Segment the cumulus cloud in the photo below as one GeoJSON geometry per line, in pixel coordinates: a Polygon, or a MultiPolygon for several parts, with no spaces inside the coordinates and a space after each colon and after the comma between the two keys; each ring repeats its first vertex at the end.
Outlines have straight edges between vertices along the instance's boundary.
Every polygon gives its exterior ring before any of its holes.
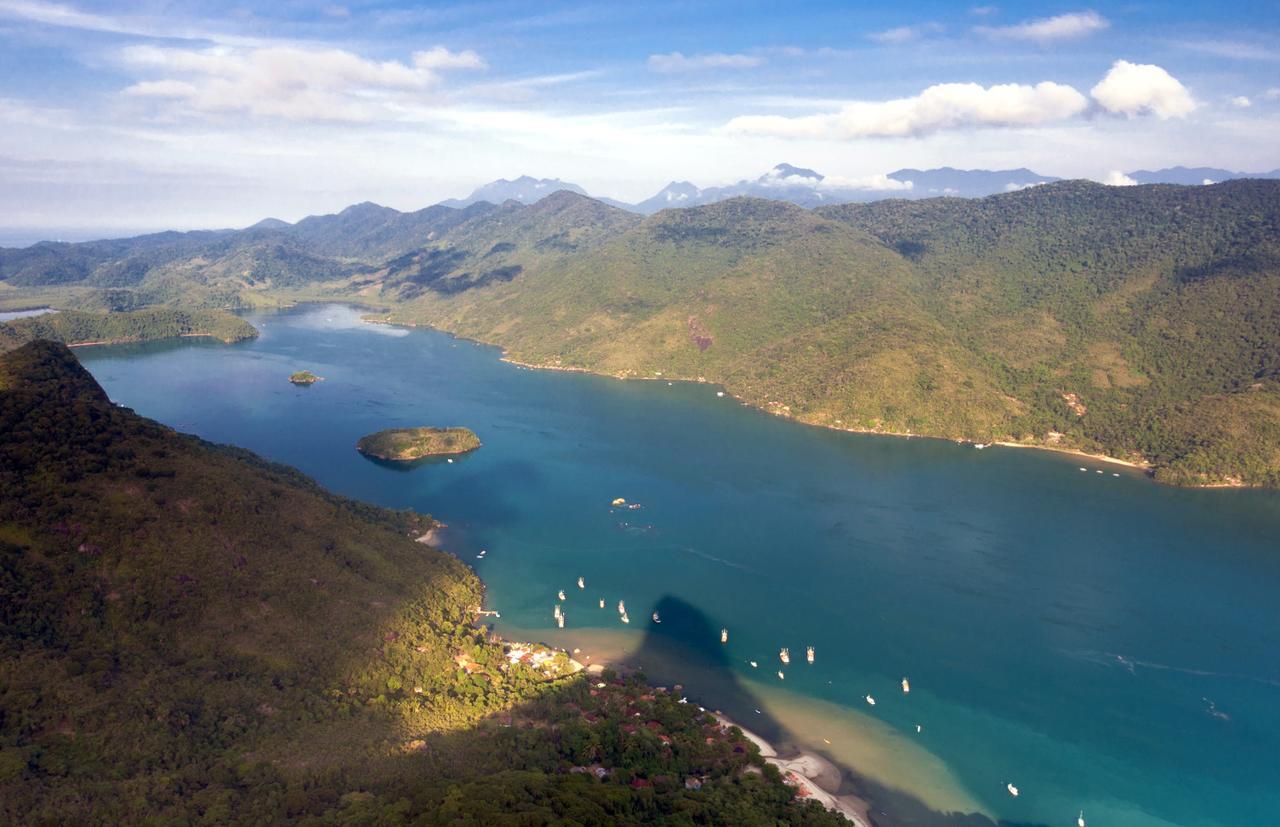
{"type": "Polygon", "coordinates": [[[997,27],[984,26],[976,27],[976,31],[987,36],[999,39],[1022,40],[1044,43],[1054,41],[1080,38],[1108,27],[1110,22],[1093,10],[1069,13],[1047,18],[1028,21],[1013,25],[997,27]]]}
{"type": "Polygon", "coordinates": [[[753,68],[764,63],[764,58],[756,55],[715,53],[700,54],[687,56],[677,51],[672,53],[650,55],[646,63],[651,70],[666,73],[671,73],[722,68],[735,69],[753,68]]]}
{"type": "Polygon", "coordinates": [[[1150,64],[1136,64],[1118,59],[1103,79],[1091,89],[1091,95],[1108,112],[1130,116],[1151,113],[1162,119],[1185,117],[1196,108],[1196,102],[1186,87],[1161,67],[1150,64]]]}
{"type": "Polygon", "coordinates": [[[364,121],[377,117],[384,105],[398,97],[421,96],[434,90],[440,83],[440,71],[484,68],[484,61],[473,51],[454,52],[441,47],[414,53],[409,62],[371,60],[341,49],[307,49],[291,46],[252,48],[217,47],[197,49],[145,46],[128,47],[121,54],[127,66],[162,77],[137,82],[123,91],[133,97],[177,100],[198,112],[237,112],[296,120],[364,121]]]}
{"type": "Polygon", "coordinates": [[[1109,186],[1131,186],[1138,185],[1139,182],[1130,177],[1118,170],[1112,170],[1103,183],[1109,186]]]}
{"type": "Polygon", "coordinates": [[[952,128],[1030,126],[1061,120],[1078,114],[1088,107],[1087,99],[1071,86],[1046,81],[1035,85],[1007,84],[984,87],[975,83],[950,83],[930,86],[917,96],[880,102],[850,102],[833,113],[794,117],[770,115],[736,117],[727,124],[727,130],[748,134],[795,137],[850,139],[866,137],[894,137],[922,135],[952,128]]]}
{"type": "Polygon", "coordinates": [[[896,27],[883,31],[870,34],[868,38],[877,42],[890,45],[896,45],[918,40],[930,34],[934,34],[942,31],[943,27],[934,21],[922,24],[896,27]]]}
{"type": "Polygon", "coordinates": [[[1252,102],[1249,97],[1241,95],[1230,98],[1230,104],[1238,108],[1248,108],[1252,106],[1252,102]]]}
{"type": "Polygon", "coordinates": [[[914,187],[914,182],[909,180],[903,181],[891,178],[884,174],[876,174],[869,176],[854,178],[848,178],[833,176],[827,176],[818,184],[818,189],[829,190],[862,190],[885,191],[911,191],[914,187]]]}

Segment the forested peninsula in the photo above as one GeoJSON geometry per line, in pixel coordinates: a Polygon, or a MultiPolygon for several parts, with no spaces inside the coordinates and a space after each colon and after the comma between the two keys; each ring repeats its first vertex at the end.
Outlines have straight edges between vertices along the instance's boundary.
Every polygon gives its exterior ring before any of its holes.
{"type": "Polygon", "coordinates": [[[8,350],[39,339],[61,342],[69,345],[106,344],[149,341],[182,337],[205,336],[229,343],[255,338],[258,334],[251,324],[228,312],[216,310],[188,310],[161,307],[114,313],[67,310],[0,323],[0,350],[8,350]]]}
{"type": "Polygon", "coordinates": [[[333,495],[293,469],[174,431],[114,405],[64,345],[39,340],[0,355],[0,662],[0,822],[17,824],[144,823],[343,824],[462,823],[512,825],[528,823],[814,825],[848,824],[813,801],[801,801],[740,731],[636,677],[583,673],[562,651],[503,642],[475,623],[484,594],[474,573],[453,556],[413,541],[433,525],[430,517],[386,510],[333,495]]]}

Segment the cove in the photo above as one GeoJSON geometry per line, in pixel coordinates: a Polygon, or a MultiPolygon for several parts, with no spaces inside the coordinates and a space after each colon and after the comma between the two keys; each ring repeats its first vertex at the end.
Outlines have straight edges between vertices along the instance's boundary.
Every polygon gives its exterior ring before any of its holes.
{"type": "Polygon", "coordinates": [[[477,568],[501,617],[497,631],[602,651],[641,645],[655,609],[672,607],[662,626],[669,646],[647,649],[645,668],[659,681],[685,680],[696,699],[815,747],[854,767],[888,824],[960,824],[944,814],[953,808],[1019,824],[1067,825],[1082,808],[1091,825],[1245,825],[1280,821],[1280,493],[1172,489],[1109,465],[1046,453],[843,433],[802,426],[745,407],[704,384],[629,381],[524,369],[501,361],[498,351],[434,332],[363,324],[354,308],[314,305],[248,317],[262,335],[232,347],[203,341],[82,348],[76,353],[115,401],[176,428],[298,467],[334,491],[378,504],[427,512],[449,523],[443,545],[477,568]],[[484,447],[463,457],[402,468],[372,462],[354,451],[357,438],[380,429],[422,425],[470,427],[484,447]],[[326,378],[312,387],[294,387],[287,377],[304,368],[326,378]],[[552,612],[562,588],[567,628],[557,632],[552,612]],[[619,623],[617,600],[625,600],[631,624],[619,623]],[[790,648],[792,664],[779,663],[779,648],[790,648]],[[641,508],[611,508],[617,496],[641,508]]]}

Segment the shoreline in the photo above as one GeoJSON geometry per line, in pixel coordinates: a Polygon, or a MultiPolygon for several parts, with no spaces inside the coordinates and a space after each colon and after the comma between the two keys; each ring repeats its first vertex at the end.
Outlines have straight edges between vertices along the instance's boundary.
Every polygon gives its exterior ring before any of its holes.
{"type": "Polygon", "coordinates": [[[797,799],[811,799],[817,801],[830,811],[838,813],[858,827],[874,827],[870,815],[870,803],[855,795],[837,793],[842,781],[842,772],[834,763],[815,752],[799,749],[785,756],[778,753],[771,743],[718,710],[708,710],[724,727],[737,727],[746,739],[755,744],[766,762],[778,768],[787,784],[795,788],[797,799]]]}
{"type": "Polygon", "coordinates": [[[68,343],[64,343],[69,348],[131,344],[148,343],[168,340],[176,338],[213,338],[225,344],[234,344],[241,341],[248,341],[251,337],[243,339],[225,339],[211,333],[188,333],[156,338],[134,338],[68,343]]]}
{"type": "MultiPolygon", "coordinates": [[[[801,425],[848,433],[911,439],[931,439],[971,445],[981,444],[1011,448],[1037,450],[1117,465],[1140,471],[1151,481],[1155,482],[1153,466],[1146,462],[1137,462],[1103,454],[1092,453],[1083,449],[1001,440],[985,443],[969,436],[944,436],[892,431],[810,421],[798,418],[787,411],[753,403],[735,394],[725,386],[701,377],[693,378],[661,375],[655,376],[643,376],[632,373],[612,373],[582,367],[526,362],[512,356],[504,346],[460,335],[427,323],[408,322],[362,317],[366,323],[415,328],[424,327],[444,333],[453,338],[500,349],[500,361],[525,369],[587,374],[626,381],[662,381],[717,385],[725,389],[726,396],[757,411],[788,419],[801,425]]],[[[1171,486],[1198,489],[1231,488],[1252,488],[1256,486],[1226,482],[1171,486]]]]}

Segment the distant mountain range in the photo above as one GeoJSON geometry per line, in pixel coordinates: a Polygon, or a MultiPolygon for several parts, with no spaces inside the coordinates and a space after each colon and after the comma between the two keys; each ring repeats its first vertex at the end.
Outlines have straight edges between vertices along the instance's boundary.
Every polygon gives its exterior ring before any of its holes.
{"type": "MultiPolygon", "coordinates": [[[[943,196],[977,198],[1062,180],[1024,168],[1002,170],[960,169],[945,167],[924,170],[905,168],[884,175],[855,180],[828,177],[812,169],[781,163],[757,178],[741,180],[732,184],[702,188],[689,181],[672,181],[654,195],[634,204],[606,197],[595,197],[603,203],[647,216],[664,209],[705,205],[742,196],[789,202],[808,208],[846,203],[862,203],[891,198],[919,199],[943,196]]],[[[586,196],[584,188],[558,179],[541,179],[523,176],[514,180],[501,179],[479,188],[466,198],[441,201],[442,206],[462,207],[485,201],[498,205],[510,199],[528,205],[561,189],[586,196]]],[[[1198,185],[1242,178],[1280,178],[1280,169],[1261,173],[1246,173],[1206,167],[1175,167],[1153,171],[1141,170],[1126,175],[1139,184],[1169,184],[1198,185]]]]}
{"type": "Polygon", "coordinates": [[[574,184],[556,179],[536,179],[525,174],[513,180],[499,179],[476,189],[465,199],[451,199],[441,202],[442,206],[461,208],[483,201],[495,204],[502,204],[510,199],[525,204],[531,204],[557,191],[565,190],[582,195],[588,195],[584,189],[574,184]]]}
{"type": "Polygon", "coordinates": [[[1191,168],[1179,166],[1154,171],[1142,170],[1127,173],[1127,177],[1139,184],[1158,184],[1205,185],[1229,180],[1246,178],[1269,179],[1280,179],[1280,169],[1257,173],[1235,172],[1223,169],[1206,167],[1197,167],[1191,168]]]}

